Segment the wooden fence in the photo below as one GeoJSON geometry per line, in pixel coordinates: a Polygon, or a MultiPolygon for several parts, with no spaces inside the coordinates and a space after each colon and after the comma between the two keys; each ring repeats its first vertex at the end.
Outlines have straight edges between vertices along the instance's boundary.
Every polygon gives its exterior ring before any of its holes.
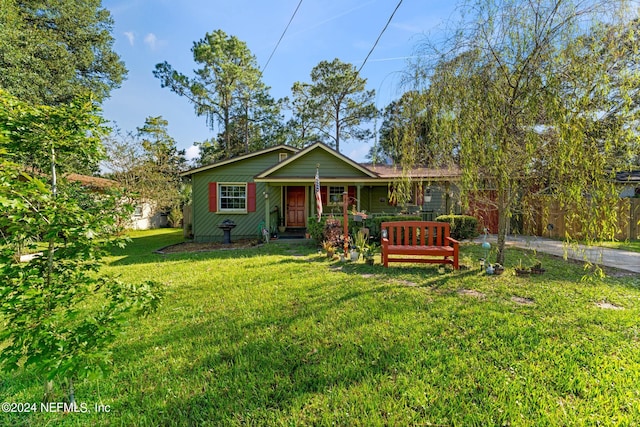
{"type": "MultiPolygon", "coordinates": [[[[557,238],[564,238],[567,232],[575,236],[580,236],[580,226],[577,221],[572,221],[570,216],[566,209],[561,209],[559,203],[555,201],[547,199],[539,199],[533,211],[534,213],[528,218],[523,218],[523,230],[525,234],[557,238]]],[[[640,239],[640,198],[623,198],[618,201],[616,208],[618,219],[617,233],[615,237],[619,240],[631,240],[640,239]]]]}

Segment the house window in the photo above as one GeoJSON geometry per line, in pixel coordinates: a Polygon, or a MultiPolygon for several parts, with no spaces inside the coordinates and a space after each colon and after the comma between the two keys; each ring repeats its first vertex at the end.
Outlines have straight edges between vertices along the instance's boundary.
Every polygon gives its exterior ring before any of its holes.
{"type": "Polygon", "coordinates": [[[345,187],[343,186],[329,186],[328,191],[328,204],[331,205],[341,205],[343,200],[343,194],[345,191],[345,187]]]}
{"type": "Polygon", "coordinates": [[[134,209],[134,211],[133,216],[136,218],[141,218],[143,215],[143,209],[142,205],[136,205],[134,209]]]}
{"type": "Polygon", "coordinates": [[[219,210],[223,212],[225,211],[246,212],[247,208],[247,188],[246,184],[219,184],[219,210]]]}
{"type": "Polygon", "coordinates": [[[287,159],[288,155],[287,153],[279,153],[279,162],[281,162],[287,159]]]}

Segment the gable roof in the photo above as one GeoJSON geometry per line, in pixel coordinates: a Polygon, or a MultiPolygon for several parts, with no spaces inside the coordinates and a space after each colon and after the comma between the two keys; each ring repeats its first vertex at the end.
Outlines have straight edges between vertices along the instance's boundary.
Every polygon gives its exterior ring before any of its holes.
{"type": "Polygon", "coordinates": [[[270,175],[274,175],[279,171],[285,168],[292,163],[298,161],[316,150],[322,150],[342,162],[350,166],[369,178],[378,178],[377,174],[364,166],[354,161],[326,145],[320,142],[317,142],[303,149],[287,159],[256,175],[255,179],[258,180],[268,179],[270,175]]]}
{"type": "Polygon", "coordinates": [[[282,145],[275,146],[251,153],[218,162],[203,166],[191,169],[180,174],[183,177],[192,175],[196,173],[208,170],[240,161],[250,158],[265,154],[271,152],[281,150],[287,150],[293,153],[297,153],[298,149],[287,145],[281,144],[282,145]]]}
{"type": "Polygon", "coordinates": [[[77,182],[83,186],[94,189],[101,190],[108,188],[115,187],[120,184],[116,181],[100,177],[91,176],[74,173],[70,173],[63,176],[69,181],[77,182]]]}

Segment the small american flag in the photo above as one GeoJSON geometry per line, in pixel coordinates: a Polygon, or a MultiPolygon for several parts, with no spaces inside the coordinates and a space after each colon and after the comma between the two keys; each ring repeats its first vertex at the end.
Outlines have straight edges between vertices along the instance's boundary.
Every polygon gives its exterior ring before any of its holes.
{"type": "Polygon", "coordinates": [[[320,185],[319,171],[317,168],[315,178],[315,192],[317,211],[317,217],[318,217],[317,221],[320,222],[323,211],[321,194],[320,185]]]}

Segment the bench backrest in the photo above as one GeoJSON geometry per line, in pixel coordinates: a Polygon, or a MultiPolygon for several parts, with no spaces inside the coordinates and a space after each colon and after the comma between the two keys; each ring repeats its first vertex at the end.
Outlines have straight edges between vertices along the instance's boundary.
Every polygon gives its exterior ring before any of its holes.
{"type": "Polygon", "coordinates": [[[445,237],[449,237],[450,229],[449,223],[443,222],[417,221],[398,221],[394,222],[385,222],[381,223],[381,230],[386,230],[390,245],[421,246],[445,246],[449,243],[445,242],[445,237]]]}

